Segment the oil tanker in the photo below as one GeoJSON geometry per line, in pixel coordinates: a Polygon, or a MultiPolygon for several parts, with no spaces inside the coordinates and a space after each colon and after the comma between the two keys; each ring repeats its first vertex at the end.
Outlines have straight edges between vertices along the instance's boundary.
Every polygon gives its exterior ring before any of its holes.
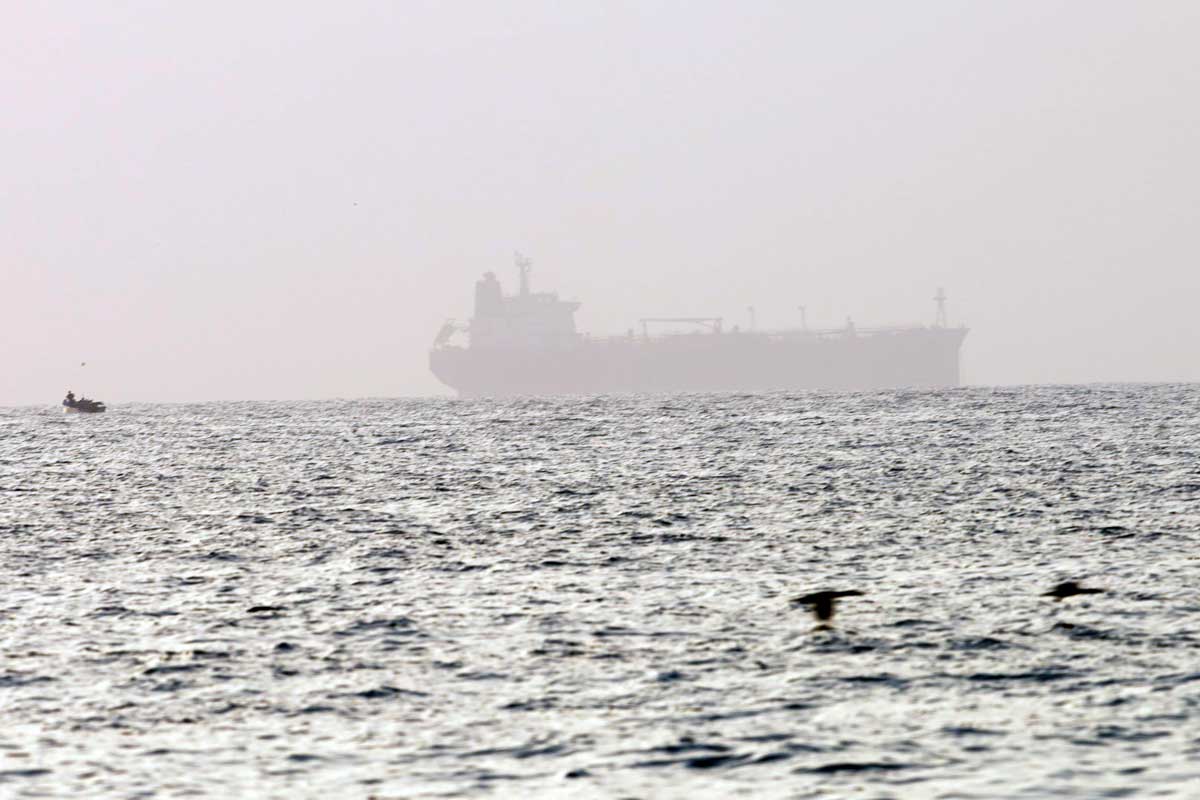
{"type": "Polygon", "coordinates": [[[559,299],[555,293],[530,291],[530,262],[518,255],[519,291],[505,295],[495,273],[487,272],[475,285],[474,314],[466,324],[448,321],[436,335],[429,357],[433,375],[463,397],[530,395],[579,395],[625,393],[745,392],[785,390],[863,391],[907,387],[954,387],[960,383],[959,352],[968,328],[947,326],[944,291],[938,289],[934,324],[860,329],[848,320],[843,328],[763,331],[724,326],[721,318],[646,318],[623,336],[593,337],[576,331],[574,315],[580,303],[559,299]],[[686,330],[665,332],[658,326],[685,326],[686,330]]]}

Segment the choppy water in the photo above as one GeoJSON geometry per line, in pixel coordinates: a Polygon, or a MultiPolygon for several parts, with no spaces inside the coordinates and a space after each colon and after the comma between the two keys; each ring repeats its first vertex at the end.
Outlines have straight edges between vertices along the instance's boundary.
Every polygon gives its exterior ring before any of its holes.
{"type": "Polygon", "coordinates": [[[759,797],[951,798],[1200,796],[1199,386],[1124,386],[830,395],[707,396],[502,402],[413,401],[115,406],[107,415],[65,417],[53,409],[0,409],[0,796],[759,797]],[[869,596],[844,602],[834,631],[822,631],[787,598],[822,587],[863,589],[869,596]],[[1109,593],[1057,604],[1036,595],[1063,578],[1081,578],[1109,593]]]}

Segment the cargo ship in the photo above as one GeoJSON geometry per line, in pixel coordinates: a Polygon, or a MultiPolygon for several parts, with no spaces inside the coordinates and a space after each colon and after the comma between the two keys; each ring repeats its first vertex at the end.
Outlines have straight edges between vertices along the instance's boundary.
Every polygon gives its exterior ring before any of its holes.
{"type": "Polygon", "coordinates": [[[945,292],[937,290],[934,324],[860,329],[850,321],[836,329],[757,330],[726,327],[720,317],[646,318],[622,336],[594,337],[576,331],[574,316],[581,303],[530,290],[530,261],[518,255],[519,287],[517,294],[505,294],[495,274],[488,271],[475,285],[474,314],[466,324],[448,320],[436,335],[430,354],[430,368],[436,377],[462,397],[818,390],[863,391],[905,387],[924,388],[957,386],[960,382],[959,352],[968,330],[964,327],[950,327],[946,321],[945,292]]]}

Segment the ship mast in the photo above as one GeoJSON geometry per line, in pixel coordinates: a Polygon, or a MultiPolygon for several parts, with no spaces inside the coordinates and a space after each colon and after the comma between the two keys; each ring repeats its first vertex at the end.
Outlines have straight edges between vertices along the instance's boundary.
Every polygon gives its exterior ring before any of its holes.
{"type": "Polygon", "coordinates": [[[945,306],[947,298],[943,288],[939,287],[934,298],[937,305],[937,309],[934,327],[940,328],[944,328],[948,326],[945,306]]]}
{"type": "Polygon", "coordinates": [[[529,294],[529,273],[533,262],[518,251],[514,253],[515,263],[519,271],[520,281],[519,294],[524,296],[529,294]]]}

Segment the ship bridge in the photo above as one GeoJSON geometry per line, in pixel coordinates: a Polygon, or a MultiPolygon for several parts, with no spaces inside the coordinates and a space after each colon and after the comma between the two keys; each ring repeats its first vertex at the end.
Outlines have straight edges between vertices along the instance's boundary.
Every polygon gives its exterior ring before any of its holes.
{"type": "Polygon", "coordinates": [[[549,349],[572,346],[578,338],[573,315],[581,304],[577,302],[560,300],[556,294],[548,292],[537,293],[530,291],[529,278],[531,262],[518,254],[516,261],[520,274],[520,288],[516,295],[504,295],[500,282],[493,272],[488,272],[476,283],[474,314],[468,326],[471,349],[549,349]]]}

